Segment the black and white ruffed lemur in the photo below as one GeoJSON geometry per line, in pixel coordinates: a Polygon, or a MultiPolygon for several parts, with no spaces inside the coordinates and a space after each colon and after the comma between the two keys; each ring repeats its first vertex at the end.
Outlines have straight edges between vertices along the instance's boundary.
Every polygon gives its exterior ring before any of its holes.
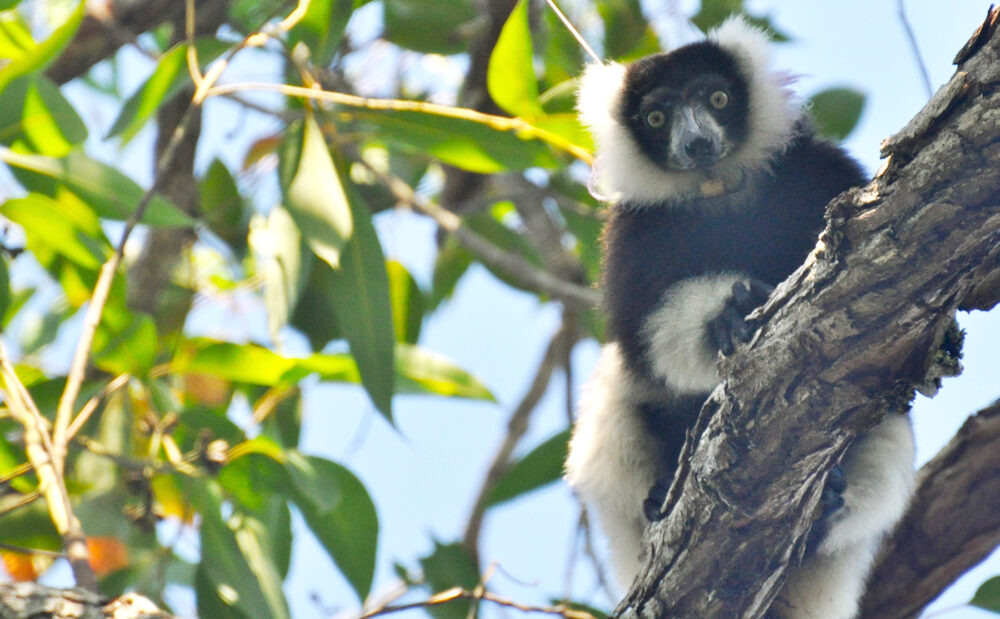
{"type": "MultiPolygon", "coordinates": [[[[582,121],[593,134],[597,149],[595,179],[612,206],[604,235],[603,298],[610,332],[595,373],[584,391],[566,465],[566,480],[595,513],[610,545],[610,554],[621,586],[628,586],[639,568],[640,539],[648,520],[644,503],[655,485],[660,488],[672,478],[683,442],[703,402],[719,382],[716,366],[719,351],[725,356],[751,337],[755,327],[744,317],[765,301],[772,288],[804,262],[822,230],[824,206],[838,193],[866,182],[862,169],[840,147],[817,137],[787,88],[788,78],[771,70],[767,35],[739,19],[730,19],[701,41],[627,64],[591,64],[582,75],[577,107],[582,121]]],[[[780,617],[833,619],[853,617],[879,542],[903,514],[914,484],[912,431],[907,416],[894,413],[853,444],[828,482],[834,500],[801,565],[793,567],[772,611],[780,617]]]]}

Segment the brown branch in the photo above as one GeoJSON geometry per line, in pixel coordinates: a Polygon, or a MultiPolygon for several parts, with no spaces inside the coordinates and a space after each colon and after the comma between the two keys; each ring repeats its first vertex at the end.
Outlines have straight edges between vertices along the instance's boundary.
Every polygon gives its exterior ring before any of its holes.
{"type": "Polygon", "coordinates": [[[881,553],[862,604],[862,617],[913,617],[963,573],[981,561],[1000,544],[1000,403],[996,403],[969,418],[946,447],[920,470],[917,490],[906,515],[881,553]]]}
{"type": "MultiPolygon", "coordinates": [[[[177,0],[105,0],[101,2],[88,2],[86,15],[73,39],[59,57],[45,71],[47,76],[60,85],[83,75],[93,66],[116,53],[119,48],[134,41],[137,36],[164,23],[175,21],[184,17],[184,3],[177,0]]],[[[228,11],[228,0],[200,0],[198,6],[198,20],[203,23],[224,19],[228,11]]]]}
{"type": "Polygon", "coordinates": [[[763,615],[781,586],[785,568],[798,556],[814,515],[827,472],[857,435],[875,425],[887,411],[903,407],[934,364],[942,334],[951,324],[953,312],[968,303],[982,282],[1000,271],[1000,125],[995,121],[1000,105],[1000,34],[991,27],[946,87],[939,90],[922,112],[883,148],[889,163],[870,186],[838,197],[828,208],[829,224],[810,260],[781,285],[759,315],[766,321],[752,343],[720,364],[725,381],[712,395],[687,446],[665,506],[668,517],[652,525],[644,545],[645,559],[639,576],[618,609],[619,616],[752,617],[763,615]]]}

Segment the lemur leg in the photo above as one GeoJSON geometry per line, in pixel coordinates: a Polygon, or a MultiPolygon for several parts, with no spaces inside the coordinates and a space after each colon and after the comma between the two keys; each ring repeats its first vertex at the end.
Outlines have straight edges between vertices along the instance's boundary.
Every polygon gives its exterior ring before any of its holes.
{"type": "Polygon", "coordinates": [[[912,492],[915,480],[913,435],[909,419],[905,415],[891,414],[847,450],[841,465],[846,486],[842,494],[843,507],[827,515],[826,532],[814,551],[808,552],[801,566],[790,569],[786,585],[773,607],[774,614],[785,619],[849,619],[858,613],[857,603],[864,591],[868,572],[884,536],[890,533],[903,514],[912,492]]]}

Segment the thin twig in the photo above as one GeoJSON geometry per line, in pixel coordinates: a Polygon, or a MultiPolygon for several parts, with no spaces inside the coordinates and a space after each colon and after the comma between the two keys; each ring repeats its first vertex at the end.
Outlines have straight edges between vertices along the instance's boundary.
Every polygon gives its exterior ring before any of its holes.
{"type": "Polygon", "coordinates": [[[546,0],[549,6],[579,44],[592,60],[597,63],[602,63],[602,59],[596,53],[583,37],[578,30],[559,8],[554,0],[546,0]]]}
{"type": "Polygon", "coordinates": [[[0,507],[0,517],[4,516],[25,506],[44,496],[40,492],[35,491],[22,495],[16,499],[9,501],[7,504],[0,507]]]}
{"type": "Polygon", "coordinates": [[[363,615],[358,619],[369,619],[377,616],[417,609],[424,609],[460,600],[484,600],[500,606],[514,609],[527,613],[539,613],[560,616],[569,619],[595,619],[590,613],[569,608],[563,605],[558,605],[547,607],[524,605],[496,595],[488,591],[469,591],[456,587],[434,595],[427,599],[419,602],[382,607],[371,611],[363,615]]]}
{"type": "Polygon", "coordinates": [[[908,19],[905,11],[904,0],[897,0],[898,15],[902,24],[910,46],[920,72],[928,99],[933,95],[933,91],[928,71],[919,49],[915,34],[908,19]]]}
{"type": "Polygon", "coordinates": [[[26,455],[39,480],[39,490],[44,495],[53,524],[63,540],[69,562],[77,585],[91,591],[97,591],[97,580],[89,561],[89,552],[81,525],[73,511],[62,473],[62,466],[58,463],[52,438],[48,431],[48,425],[25,387],[17,375],[0,337],[0,369],[11,413],[24,429],[24,443],[26,455]]]}
{"type": "Polygon", "coordinates": [[[329,102],[364,109],[380,111],[411,111],[470,121],[487,126],[500,131],[512,131],[521,136],[537,138],[589,164],[593,164],[593,156],[585,149],[555,134],[531,124],[523,119],[493,115],[466,108],[456,107],[411,100],[369,98],[345,93],[275,83],[255,82],[241,82],[241,83],[218,85],[207,89],[206,96],[216,96],[251,90],[278,92],[289,96],[329,102]]]}
{"type": "Polygon", "coordinates": [[[531,414],[546,391],[554,371],[565,357],[566,352],[576,340],[575,324],[564,321],[560,328],[550,341],[529,388],[512,414],[507,425],[507,433],[496,453],[481,486],[468,520],[463,538],[463,547],[468,555],[475,561],[478,557],[478,542],[488,500],[496,484],[510,467],[513,453],[528,429],[531,414]]]}
{"type": "Polygon", "coordinates": [[[563,280],[534,265],[520,256],[501,249],[463,224],[459,216],[435,203],[422,197],[407,183],[397,176],[374,168],[360,157],[353,157],[357,162],[369,170],[393,195],[399,202],[431,217],[443,230],[454,235],[460,243],[486,265],[504,272],[524,288],[547,294],[576,309],[591,309],[598,304],[598,294],[593,289],[563,280]]]}

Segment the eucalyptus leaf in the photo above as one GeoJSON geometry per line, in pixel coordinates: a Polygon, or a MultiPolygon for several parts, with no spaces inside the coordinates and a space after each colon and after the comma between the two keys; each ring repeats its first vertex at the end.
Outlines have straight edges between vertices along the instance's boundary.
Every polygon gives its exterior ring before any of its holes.
{"type": "MultiPolygon", "coordinates": [[[[17,153],[7,148],[0,148],[0,160],[10,166],[18,180],[30,190],[52,196],[58,192],[60,183],[85,202],[103,219],[127,220],[142,199],[146,191],[116,168],[92,159],[79,150],[72,151],[67,157],[59,159],[45,156],[17,153]]],[[[141,220],[145,224],[155,226],[190,226],[194,224],[194,220],[160,195],[154,195],[141,220]]]]}
{"type": "Polygon", "coordinates": [[[295,173],[285,191],[285,207],[298,227],[306,243],[315,254],[335,269],[340,269],[341,253],[354,233],[354,226],[352,210],[322,133],[314,115],[309,113],[303,126],[301,147],[295,173]]]}
{"type": "Polygon", "coordinates": [[[370,591],[375,569],[376,548],[379,528],[375,508],[363,484],[346,468],[329,460],[290,452],[285,467],[292,482],[289,494],[305,519],[308,526],[351,585],[361,601],[366,599],[370,591]]]}
{"type": "Polygon", "coordinates": [[[541,117],[544,113],[538,100],[539,94],[533,64],[533,50],[528,15],[528,0],[519,0],[503,27],[491,54],[487,74],[487,86],[491,97],[498,106],[512,115],[530,119],[541,117]]]}

